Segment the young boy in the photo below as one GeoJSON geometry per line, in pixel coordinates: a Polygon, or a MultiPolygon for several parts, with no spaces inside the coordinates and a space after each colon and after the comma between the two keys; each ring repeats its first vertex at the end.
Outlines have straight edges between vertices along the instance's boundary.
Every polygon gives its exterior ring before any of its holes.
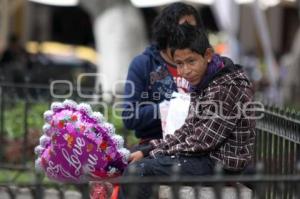
{"type": "MultiPolygon", "coordinates": [[[[171,167],[175,164],[180,165],[180,175],[200,176],[213,174],[213,168],[216,163],[220,163],[223,167],[224,171],[230,173],[237,173],[242,172],[252,159],[255,135],[255,121],[249,117],[254,115],[253,109],[249,109],[253,95],[251,84],[239,66],[235,65],[229,58],[221,57],[213,52],[205,32],[187,24],[178,26],[169,42],[170,49],[179,74],[189,81],[192,93],[189,113],[184,125],[179,129],[175,131],[174,135],[167,135],[165,140],[151,140],[148,150],[144,150],[141,156],[139,151],[131,154],[132,163],[128,166],[133,166],[137,169],[136,176],[168,176],[172,174],[171,167]],[[147,158],[148,151],[150,155],[147,158]]],[[[152,194],[152,187],[148,184],[140,184],[138,188],[137,198],[150,198],[152,194]]],[[[128,198],[128,187],[122,185],[119,198],[128,198]]],[[[129,176],[128,169],[124,172],[124,176],[129,176]]]]}

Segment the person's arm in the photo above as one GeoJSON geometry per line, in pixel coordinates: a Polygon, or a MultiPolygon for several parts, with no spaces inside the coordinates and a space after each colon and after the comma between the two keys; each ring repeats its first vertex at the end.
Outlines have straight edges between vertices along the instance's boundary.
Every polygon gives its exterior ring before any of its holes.
{"type": "MultiPolygon", "coordinates": [[[[214,92],[209,94],[205,101],[201,101],[200,104],[201,109],[199,113],[195,117],[192,132],[186,133],[185,141],[171,147],[170,146],[170,150],[187,149],[191,152],[201,152],[205,153],[213,150],[225,140],[233,130],[235,127],[236,122],[236,118],[238,111],[238,105],[237,99],[237,95],[233,96],[232,95],[229,88],[219,86],[214,88],[215,90],[214,92]]],[[[178,130],[179,131],[174,133],[178,136],[183,133],[178,130]]]]}
{"type": "Polygon", "coordinates": [[[131,163],[138,161],[145,157],[149,156],[149,153],[152,149],[153,151],[153,145],[149,144],[149,145],[144,146],[140,148],[141,149],[130,154],[129,161],[131,163]]]}
{"type": "MultiPolygon", "coordinates": [[[[159,117],[159,105],[153,102],[147,103],[142,101],[142,96],[143,92],[147,92],[146,84],[149,79],[149,75],[147,70],[148,58],[143,55],[140,55],[133,60],[130,66],[128,71],[127,82],[126,81],[124,96],[125,94],[122,116],[124,125],[128,129],[137,130],[141,130],[149,128],[156,128],[154,127],[160,128],[161,124],[159,117]]],[[[146,135],[137,135],[137,137],[142,137],[146,135]]]]}
{"type": "Polygon", "coordinates": [[[149,152],[154,149],[154,146],[150,144],[146,145],[140,148],[140,150],[132,153],[131,155],[132,159],[136,160],[141,158],[149,156],[149,152]]]}
{"type": "Polygon", "coordinates": [[[164,151],[168,150],[173,147],[171,146],[176,146],[180,144],[182,142],[184,142],[185,137],[191,130],[190,131],[189,121],[188,123],[189,119],[188,117],[185,122],[181,128],[177,130],[176,130],[174,134],[169,134],[163,139],[159,139],[151,140],[150,143],[152,145],[152,149],[147,153],[151,156],[154,157],[164,151]]]}
{"type": "Polygon", "coordinates": [[[225,88],[220,86],[215,87],[210,89],[215,91],[210,93],[199,101],[197,107],[200,107],[199,110],[194,110],[194,115],[190,111],[189,116],[182,127],[175,131],[174,135],[168,135],[164,141],[156,142],[156,147],[150,153],[151,157],[156,157],[157,154],[164,153],[174,154],[180,152],[189,152],[206,153],[214,149],[224,141],[235,127],[235,122],[236,118],[234,117],[237,113],[236,98],[232,96],[229,88],[225,88]],[[220,108],[222,105],[222,113],[220,108]]]}

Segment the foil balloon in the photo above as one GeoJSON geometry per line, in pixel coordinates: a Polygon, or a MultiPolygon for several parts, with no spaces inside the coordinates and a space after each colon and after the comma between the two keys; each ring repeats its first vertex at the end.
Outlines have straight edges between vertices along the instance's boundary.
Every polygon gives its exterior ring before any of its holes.
{"type": "Polygon", "coordinates": [[[122,137],[115,134],[115,130],[113,125],[106,122],[103,116],[100,112],[93,112],[90,105],[82,103],[80,104],[70,100],[65,100],[63,103],[57,102],[52,103],[51,110],[46,111],[44,114],[45,125],[43,127],[43,134],[40,138],[40,144],[34,149],[37,156],[35,164],[36,169],[45,173],[50,179],[61,182],[84,183],[91,180],[104,179],[119,176],[127,165],[129,155],[129,151],[123,147],[124,141],[122,137]]]}

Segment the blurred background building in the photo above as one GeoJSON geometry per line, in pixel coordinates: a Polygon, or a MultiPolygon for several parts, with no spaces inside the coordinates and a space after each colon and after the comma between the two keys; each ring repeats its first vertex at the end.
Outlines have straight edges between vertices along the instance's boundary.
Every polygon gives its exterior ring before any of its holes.
{"type": "MultiPolygon", "coordinates": [[[[137,54],[143,51],[144,47],[151,41],[151,24],[161,8],[169,3],[176,2],[176,0],[67,0],[0,0],[0,49],[2,81],[8,81],[16,83],[27,81],[31,83],[47,84],[53,79],[67,79],[76,84],[78,75],[85,73],[101,74],[92,78],[87,76],[82,83],[86,86],[91,86],[106,93],[122,93],[122,82],[125,78],[130,60],[137,54]]],[[[247,73],[256,86],[258,98],[281,105],[299,106],[300,94],[300,41],[299,11],[300,2],[295,0],[186,0],[198,9],[208,30],[211,42],[218,53],[229,56],[244,66],[247,73]]]]}

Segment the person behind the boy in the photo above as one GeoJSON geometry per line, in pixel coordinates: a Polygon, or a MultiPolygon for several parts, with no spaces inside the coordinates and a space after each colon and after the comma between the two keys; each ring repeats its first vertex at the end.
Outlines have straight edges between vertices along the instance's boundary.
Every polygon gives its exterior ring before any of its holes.
{"type": "MultiPolygon", "coordinates": [[[[169,42],[173,59],[177,67],[178,73],[190,82],[192,91],[190,107],[188,116],[183,126],[175,131],[174,135],[167,135],[165,140],[156,140],[150,141],[149,150],[149,157],[146,152],[143,159],[137,151],[131,154],[131,163],[122,176],[134,175],[142,177],[151,176],[168,176],[172,175],[172,169],[173,165],[179,165],[180,170],[179,175],[192,176],[200,176],[213,174],[214,167],[217,163],[222,165],[225,173],[241,173],[252,160],[255,136],[255,121],[253,117],[254,112],[251,108],[251,103],[253,96],[252,85],[242,70],[240,66],[236,65],[228,58],[219,56],[213,52],[205,32],[187,24],[178,26],[169,42]],[[135,174],[129,174],[130,167],[136,167],[135,174]]],[[[137,193],[137,198],[146,199],[152,196],[152,188],[151,184],[140,184],[136,187],[137,193]]],[[[122,185],[120,190],[119,198],[128,198],[129,187],[122,185]]]]}

